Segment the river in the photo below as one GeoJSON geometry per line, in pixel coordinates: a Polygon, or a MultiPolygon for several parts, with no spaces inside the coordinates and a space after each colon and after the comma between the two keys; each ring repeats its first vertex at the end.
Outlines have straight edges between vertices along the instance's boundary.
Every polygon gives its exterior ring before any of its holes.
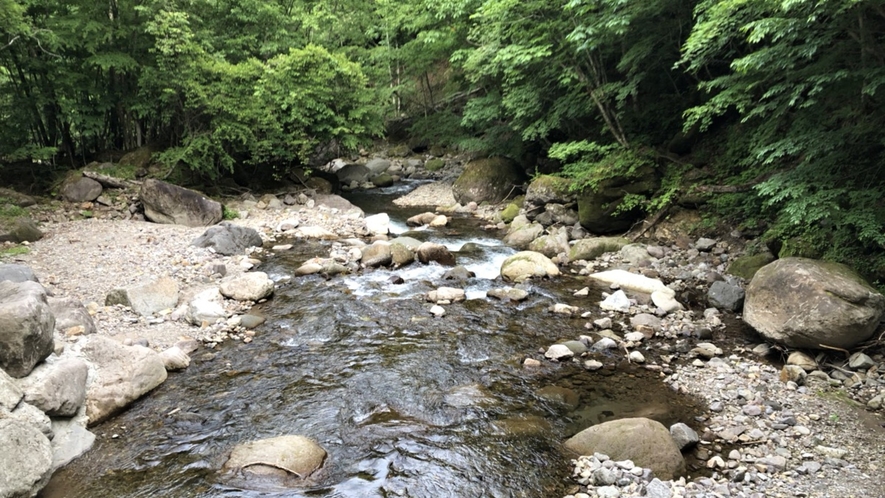
{"type": "MultiPolygon", "coordinates": [[[[498,232],[483,231],[479,220],[455,216],[446,228],[408,232],[413,237],[443,243],[456,252],[471,243],[470,251],[457,252],[458,261],[478,275],[466,282],[443,281],[446,268],[416,264],[396,271],[376,270],[328,279],[318,276],[291,278],[292,271],[310,257],[328,254],[329,243],[295,242],[295,250],[267,258],[260,268],[279,282],[274,298],[256,309],[269,318],[251,343],[228,342],[212,350],[199,350],[187,370],[171,374],[165,383],[116,418],[93,429],[99,437],[92,451],[56,474],[42,497],[237,497],[276,496],[309,497],[562,497],[571,486],[569,458],[560,443],[577,431],[605,420],[627,416],[648,416],[664,423],[690,422],[699,409],[696,401],[675,395],[658,380],[657,373],[626,364],[591,374],[575,363],[545,363],[539,368],[525,368],[521,361],[557,341],[577,339],[587,320],[548,312],[554,302],[574,305],[599,317],[600,288],[583,298],[572,295],[589,282],[570,276],[529,284],[530,298],[518,304],[486,298],[487,289],[505,286],[497,276],[501,261],[515,251],[501,244],[498,232]],[[329,453],[324,469],[302,488],[279,491],[237,489],[224,481],[218,472],[232,446],[243,441],[295,433],[316,439],[329,453]],[[433,317],[422,295],[442,285],[466,288],[468,301],[445,306],[445,317],[433,317]],[[404,284],[392,283],[392,276],[402,277],[404,284]]],[[[401,188],[350,196],[368,214],[383,211],[391,215],[393,232],[407,232],[404,219],[423,210],[394,208],[389,201],[403,193],[401,188]]]]}

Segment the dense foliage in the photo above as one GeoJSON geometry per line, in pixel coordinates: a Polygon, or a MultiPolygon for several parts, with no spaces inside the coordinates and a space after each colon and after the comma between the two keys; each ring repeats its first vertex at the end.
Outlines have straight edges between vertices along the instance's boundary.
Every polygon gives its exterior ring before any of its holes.
{"type": "Polygon", "coordinates": [[[311,162],[321,150],[348,151],[381,135],[386,124],[408,124],[413,142],[523,158],[528,167],[572,176],[580,188],[591,188],[608,178],[653,170],[664,180],[657,196],[629,200],[653,212],[686,198],[708,202],[716,216],[762,234],[781,252],[849,261],[870,275],[885,276],[885,174],[885,121],[880,88],[885,82],[885,5],[873,0],[400,0],[242,0],[144,0],[134,3],[43,0],[0,0],[0,162],[32,161],[35,168],[72,167],[89,161],[106,151],[153,145],[161,163],[213,177],[241,165],[277,169],[311,162]]]}

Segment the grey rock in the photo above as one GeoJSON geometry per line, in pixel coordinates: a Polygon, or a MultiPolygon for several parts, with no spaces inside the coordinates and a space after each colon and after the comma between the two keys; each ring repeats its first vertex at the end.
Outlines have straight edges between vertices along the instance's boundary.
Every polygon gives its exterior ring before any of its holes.
{"type": "Polygon", "coordinates": [[[570,250],[569,255],[569,259],[573,261],[580,260],[592,260],[608,252],[617,252],[630,243],[628,239],[620,237],[594,237],[577,240],[570,250]]]}
{"type": "Polygon", "coordinates": [[[69,202],[90,202],[95,200],[101,195],[103,188],[99,182],[90,178],[84,177],[78,177],[65,182],[62,186],[60,193],[65,200],[69,202]]]}
{"type": "Polygon", "coordinates": [[[248,272],[240,275],[229,278],[220,283],[219,289],[220,293],[225,297],[239,301],[258,301],[273,295],[275,284],[265,272],[248,272]]]}
{"type": "Polygon", "coordinates": [[[177,346],[173,346],[159,353],[159,355],[167,371],[176,371],[186,369],[190,363],[190,356],[177,346]]]}
{"type": "Polygon", "coordinates": [[[659,478],[671,479],[680,474],[685,468],[685,463],[681,454],[666,428],[658,422],[645,418],[626,418],[606,422],[593,426],[580,432],[565,442],[566,447],[580,455],[588,455],[597,452],[604,453],[614,460],[631,460],[638,466],[652,469],[659,478]]]}
{"type": "Polygon", "coordinates": [[[532,223],[527,225],[517,226],[511,223],[511,228],[503,240],[505,244],[518,249],[528,249],[532,242],[543,234],[544,230],[543,226],[538,223],[532,223]]]}
{"type": "Polygon", "coordinates": [[[222,220],[223,214],[222,206],[219,202],[209,199],[198,192],[154,179],[148,179],[143,182],[138,196],[144,206],[145,217],[149,220],[157,223],[170,224],[178,224],[193,227],[214,225],[222,220]]]}
{"type": "Polygon", "coordinates": [[[646,486],[646,498],[672,498],[672,491],[667,485],[658,478],[653,478],[646,486]]]}
{"type": "Polygon", "coordinates": [[[0,453],[0,497],[33,497],[47,484],[52,472],[53,457],[50,442],[40,430],[20,420],[13,418],[5,418],[0,415],[0,448],[4,449],[0,453]]]}
{"type": "Polygon", "coordinates": [[[87,361],[95,366],[94,379],[87,389],[86,412],[90,425],[101,422],[120,411],[130,403],[153,389],[166,380],[167,374],[163,361],[156,352],[144,346],[126,346],[114,340],[94,334],[80,344],[80,350],[87,361]]]}
{"type": "Polygon", "coordinates": [[[512,288],[502,288],[500,289],[492,289],[487,292],[487,296],[492,298],[517,302],[525,300],[528,296],[528,292],[522,289],[512,288]]]}
{"type": "Polygon", "coordinates": [[[260,247],[263,243],[260,234],[252,228],[240,226],[225,221],[215,226],[209,228],[201,235],[192,241],[191,245],[198,247],[211,248],[217,253],[226,256],[230,256],[244,253],[247,248],[252,247],[260,247]]]}
{"type": "Polygon", "coordinates": [[[83,326],[83,335],[95,334],[97,330],[92,317],[80,301],[68,298],[59,298],[49,297],[48,303],[56,319],[55,329],[62,334],[73,327],[83,326]]]}
{"type": "Polygon", "coordinates": [[[52,419],[52,431],[54,435],[51,442],[52,454],[52,469],[59,469],[84,454],[91,449],[96,438],[95,434],[86,429],[86,416],[81,417],[52,419]]]}
{"type": "Polygon", "coordinates": [[[39,281],[33,271],[27,266],[15,264],[4,264],[0,263],[0,282],[5,281],[9,281],[18,283],[28,281],[39,282],[39,281]]]}
{"type": "Polygon", "coordinates": [[[391,164],[389,160],[381,158],[375,158],[368,161],[365,166],[373,174],[378,174],[382,173],[386,171],[390,168],[391,164]]]}
{"type": "Polygon", "coordinates": [[[624,245],[619,252],[623,260],[635,266],[641,266],[646,265],[656,260],[648,251],[648,245],[635,243],[633,244],[624,245]]]}
{"type": "Polygon", "coordinates": [[[0,413],[4,410],[11,411],[16,407],[23,398],[24,394],[13,378],[0,368],[0,413]]]}
{"type": "Polygon", "coordinates": [[[465,267],[461,265],[458,265],[446,271],[443,276],[443,280],[453,280],[463,282],[475,277],[475,273],[469,270],[465,267]]]}
{"type": "Polygon", "coordinates": [[[285,479],[290,476],[303,479],[308,477],[322,467],[326,457],[326,451],[314,441],[302,436],[288,435],[278,437],[239,444],[231,452],[229,459],[225,463],[221,471],[229,475],[253,474],[255,478],[268,477],[267,471],[278,470],[285,474],[281,477],[285,479]]]}
{"type": "Polygon", "coordinates": [[[517,282],[522,282],[531,278],[541,278],[558,276],[560,272],[557,266],[547,257],[542,254],[530,251],[521,251],[505,259],[501,266],[501,276],[506,281],[517,282]]]}
{"type": "Polygon", "coordinates": [[[26,402],[21,402],[10,414],[11,417],[26,423],[40,430],[42,434],[48,438],[53,438],[50,418],[40,409],[26,402]]]}
{"type": "Polygon", "coordinates": [[[681,422],[672,425],[669,430],[671,436],[679,449],[684,450],[692,447],[699,442],[699,437],[696,431],[687,425],[681,422]]]}
{"type": "Polygon", "coordinates": [[[0,242],[8,241],[17,243],[26,242],[33,242],[41,239],[44,235],[33,220],[27,216],[21,216],[8,220],[0,219],[0,242]]]}
{"type": "Polygon", "coordinates": [[[31,281],[15,282],[0,282],[0,367],[13,377],[20,378],[31,372],[35,365],[50,355],[54,348],[53,336],[55,325],[55,319],[49,306],[44,288],[39,284],[31,281]]]}
{"type": "Polygon", "coordinates": [[[717,243],[717,241],[713,239],[707,238],[701,238],[696,241],[695,246],[696,250],[707,252],[714,248],[717,243]]]}
{"type": "Polygon", "coordinates": [[[870,368],[876,364],[869,356],[863,353],[858,352],[853,354],[849,359],[849,367],[853,370],[866,370],[870,368]]]}
{"type": "Polygon", "coordinates": [[[354,182],[361,184],[367,181],[372,173],[372,171],[364,165],[358,164],[349,164],[335,172],[335,173],[341,183],[346,185],[354,182]]]}
{"type": "Polygon", "coordinates": [[[18,381],[19,386],[25,394],[25,401],[37,407],[50,416],[74,416],[85,403],[88,366],[82,359],[70,358],[40,365],[27,377],[18,381]]]}
{"type": "Polygon", "coordinates": [[[567,341],[563,344],[567,347],[574,353],[577,355],[580,355],[588,350],[587,346],[581,341],[567,341]]]}
{"type": "Polygon", "coordinates": [[[365,267],[370,268],[390,265],[392,262],[392,244],[382,241],[378,241],[361,249],[361,256],[360,263],[365,267]]]}
{"type": "Polygon", "coordinates": [[[444,266],[455,266],[455,256],[445,245],[428,242],[424,242],[415,251],[417,258],[422,264],[427,264],[431,262],[436,262],[444,266]]]}
{"type": "Polygon", "coordinates": [[[179,297],[179,285],[173,278],[163,276],[157,279],[126,287],[111,290],[106,296],[105,305],[111,306],[117,304],[128,306],[135,312],[143,316],[149,316],[161,311],[175,307],[179,297]]]}
{"type": "Polygon", "coordinates": [[[716,308],[731,311],[739,311],[743,305],[745,296],[745,292],[740,286],[721,281],[716,281],[710,287],[707,295],[708,303],[716,308]]]}
{"type": "Polygon", "coordinates": [[[186,320],[193,325],[213,324],[227,316],[226,311],[223,305],[223,298],[217,288],[213,287],[200,292],[188,303],[186,315],[186,320]]]}
{"type": "Polygon", "coordinates": [[[885,298],[852,270],[840,264],[817,261],[804,258],[785,258],[765,266],[758,271],[747,288],[747,295],[742,318],[766,338],[794,348],[818,348],[822,345],[848,349],[872,336],[885,310],[885,298]]]}

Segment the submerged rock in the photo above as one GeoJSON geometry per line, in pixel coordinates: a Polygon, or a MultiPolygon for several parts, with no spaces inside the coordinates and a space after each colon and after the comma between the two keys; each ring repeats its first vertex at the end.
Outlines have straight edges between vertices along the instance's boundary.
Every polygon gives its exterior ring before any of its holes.
{"type": "Polygon", "coordinates": [[[234,447],[229,458],[222,468],[223,472],[229,474],[235,479],[239,479],[259,485],[296,486],[300,484],[322,467],[327,455],[326,451],[314,441],[304,436],[286,435],[272,438],[247,442],[234,447]]]}

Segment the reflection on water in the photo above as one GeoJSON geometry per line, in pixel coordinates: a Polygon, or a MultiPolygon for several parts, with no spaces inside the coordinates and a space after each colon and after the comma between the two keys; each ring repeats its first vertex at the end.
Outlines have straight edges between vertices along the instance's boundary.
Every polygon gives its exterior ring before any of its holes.
{"type": "MultiPolygon", "coordinates": [[[[560,442],[576,431],[612,416],[641,413],[668,423],[685,420],[693,414],[691,403],[673,397],[652,373],[637,369],[606,377],[585,372],[573,364],[547,364],[533,371],[522,367],[521,359],[554,341],[579,337],[585,320],[549,314],[545,309],[556,301],[593,309],[599,295],[575,299],[571,293],[585,284],[568,278],[533,284],[531,298],[518,305],[483,299],[478,293],[503,283],[486,280],[510,251],[468,220],[457,220],[450,229],[458,234],[449,244],[475,242],[483,248],[463,258],[478,276],[465,284],[476,299],[448,306],[445,318],[432,318],[422,294],[441,285],[462,286],[441,281],[444,267],[415,265],[392,272],[383,270],[328,280],[314,276],[284,281],[262,311],[268,318],[251,344],[226,344],[212,352],[197,352],[189,370],[171,375],[165,384],[117,418],[94,429],[101,436],[94,450],[59,473],[44,493],[45,497],[236,496],[373,497],[563,497],[569,485],[569,456],[562,452],[560,442]],[[217,472],[232,446],[242,441],[296,433],[316,439],[329,453],[325,469],[303,489],[275,494],[233,488],[218,479],[217,472]],[[553,385],[568,389],[577,396],[577,409],[538,393],[540,388],[553,385]],[[399,285],[387,283],[394,272],[407,282],[399,285]]],[[[305,252],[292,251],[267,262],[261,270],[283,276],[318,252],[305,252]]]]}

